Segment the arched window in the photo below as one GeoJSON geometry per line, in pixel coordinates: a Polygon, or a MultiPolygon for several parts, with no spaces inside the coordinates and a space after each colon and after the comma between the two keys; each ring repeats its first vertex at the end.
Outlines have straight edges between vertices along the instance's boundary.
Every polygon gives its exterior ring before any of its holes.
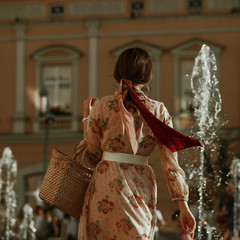
{"type": "Polygon", "coordinates": [[[215,53],[218,66],[220,61],[220,54],[222,50],[222,46],[199,39],[195,39],[190,41],[186,42],[171,49],[174,59],[174,119],[174,123],[175,127],[180,128],[188,127],[189,121],[191,118],[193,97],[191,88],[191,84],[190,80],[195,59],[200,51],[202,45],[205,44],[209,46],[215,53]]]}
{"type": "Polygon", "coordinates": [[[116,59],[117,59],[122,52],[128,48],[137,47],[141,48],[147,51],[152,59],[154,68],[154,73],[152,81],[150,83],[150,94],[146,94],[150,97],[156,100],[160,100],[160,60],[163,50],[161,47],[155,46],[154,45],[139,41],[135,41],[135,42],[130,43],[120,47],[112,51],[116,59]]]}
{"type": "Polygon", "coordinates": [[[42,100],[39,94],[40,90],[44,87],[48,90],[50,110],[56,117],[52,127],[58,130],[78,130],[78,105],[77,96],[79,75],[78,73],[79,57],[82,55],[81,52],[73,48],[66,46],[49,46],[39,50],[32,55],[36,65],[35,74],[35,115],[33,129],[34,133],[40,131],[43,125],[44,119],[44,112],[46,109],[46,101],[42,100]]]}

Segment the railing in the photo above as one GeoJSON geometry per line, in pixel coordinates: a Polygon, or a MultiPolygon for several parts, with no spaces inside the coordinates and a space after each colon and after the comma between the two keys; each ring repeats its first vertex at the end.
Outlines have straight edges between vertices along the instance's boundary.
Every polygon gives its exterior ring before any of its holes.
{"type": "MultiPolygon", "coordinates": [[[[55,117],[55,119],[52,123],[51,121],[50,128],[53,129],[62,129],[60,130],[65,129],[69,129],[70,131],[72,124],[72,117],[70,116],[60,116],[62,117],[58,116],[60,117],[55,117]]],[[[45,129],[46,125],[45,119],[43,117],[39,119],[39,130],[41,130],[45,129]]]]}
{"type": "MultiPolygon", "coordinates": [[[[55,117],[54,121],[51,121],[50,125],[50,129],[58,131],[67,130],[74,131],[78,131],[82,117],[80,116],[55,116],[55,117]]],[[[46,126],[46,121],[45,117],[36,117],[34,118],[33,119],[33,132],[43,132],[46,126]]]]}

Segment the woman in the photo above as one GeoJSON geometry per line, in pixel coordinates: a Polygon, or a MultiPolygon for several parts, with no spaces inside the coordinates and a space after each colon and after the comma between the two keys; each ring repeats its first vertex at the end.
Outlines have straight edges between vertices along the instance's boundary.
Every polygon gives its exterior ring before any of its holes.
{"type": "Polygon", "coordinates": [[[85,197],[85,202],[80,219],[79,230],[79,240],[129,240],[153,239],[156,219],[156,195],[157,189],[155,177],[151,167],[147,163],[148,157],[158,144],[160,159],[168,188],[173,200],[178,201],[181,214],[181,222],[185,231],[192,236],[195,228],[195,221],[188,207],[188,187],[184,179],[184,173],[177,162],[177,155],[159,141],[150,128],[151,123],[147,124],[148,116],[144,119],[133,99],[137,98],[150,113],[163,122],[172,127],[171,118],[163,103],[149,99],[141,90],[142,86],[147,86],[153,76],[153,67],[152,62],[147,52],[139,48],[132,48],[124,51],[119,57],[115,66],[114,77],[119,84],[118,91],[113,95],[96,100],[91,110],[88,120],[86,136],[88,157],[93,162],[98,162],[93,175],[85,197]]]}

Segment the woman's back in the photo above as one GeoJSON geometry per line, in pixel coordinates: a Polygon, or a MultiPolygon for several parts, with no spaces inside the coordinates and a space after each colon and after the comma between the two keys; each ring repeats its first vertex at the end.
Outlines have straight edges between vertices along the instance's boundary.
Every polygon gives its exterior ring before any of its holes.
{"type": "MultiPolygon", "coordinates": [[[[131,145],[128,137],[126,133],[124,125],[120,115],[120,110],[118,104],[117,98],[115,93],[115,95],[105,97],[96,101],[94,104],[92,111],[93,111],[89,119],[89,128],[87,131],[87,142],[94,142],[94,145],[90,144],[90,151],[95,153],[99,152],[98,156],[94,156],[99,160],[101,160],[101,153],[102,151],[127,153],[131,154],[133,153],[131,145]],[[99,146],[96,146],[98,142],[99,146]]],[[[139,155],[146,156],[150,155],[156,146],[157,142],[156,138],[147,124],[141,115],[138,110],[133,110],[131,113],[134,119],[134,127],[138,144],[138,149],[136,154],[139,155]]],[[[158,118],[162,121],[167,123],[170,117],[163,103],[156,101],[150,99],[143,95],[142,100],[148,109],[158,118]]]]}
{"type": "MultiPolygon", "coordinates": [[[[126,163],[125,155],[132,156],[133,151],[121,119],[116,94],[97,100],[94,104],[89,117],[86,138],[88,155],[94,161],[99,162],[95,169],[85,198],[85,202],[79,226],[79,240],[88,240],[92,239],[107,240],[114,240],[123,239],[127,240],[138,239],[153,239],[156,218],[155,214],[156,202],[156,179],[150,166],[146,164],[142,165],[130,161],[126,163]],[[104,152],[108,152],[114,158],[105,160],[104,152]],[[125,153],[119,156],[115,157],[115,153],[125,153]]],[[[133,113],[134,121],[134,125],[139,147],[137,153],[138,155],[147,156],[152,152],[157,142],[150,129],[137,110],[133,113]]],[[[157,113],[159,109],[163,104],[145,99],[146,104],[153,113],[157,113]]]]}

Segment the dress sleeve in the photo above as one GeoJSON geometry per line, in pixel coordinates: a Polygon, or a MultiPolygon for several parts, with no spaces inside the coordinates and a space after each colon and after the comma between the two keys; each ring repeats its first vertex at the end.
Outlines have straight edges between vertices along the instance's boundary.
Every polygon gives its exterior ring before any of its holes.
{"type": "Polygon", "coordinates": [[[101,101],[97,100],[94,104],[88,117],[87,127],[86,132],[86,141],[87,151],[86,153],[90,161],[95,164],[100,161],[102,157],[101,140],[102,133],[101,126],[102,119],[101,114],[102,116],[101,101]]]}
{"type": "MultiPolygon", "coordinates": [[[[185,180],[185,174],[184,172],[179,165],[177,152],[173,152],[168,149],[165,145],[159,144],[158,145],[160,156],[161,163],[166,183],[172,199],[173,201],[178,200],[188,200],[189,192],[188,186],[185,180]]],[[[167,110],[164,106],[161,110],[161,114],[159,115],[163,116],[161,120],[165,122],[168,126],[173,127],[172,120],[172,119],[167,110]]]]}

